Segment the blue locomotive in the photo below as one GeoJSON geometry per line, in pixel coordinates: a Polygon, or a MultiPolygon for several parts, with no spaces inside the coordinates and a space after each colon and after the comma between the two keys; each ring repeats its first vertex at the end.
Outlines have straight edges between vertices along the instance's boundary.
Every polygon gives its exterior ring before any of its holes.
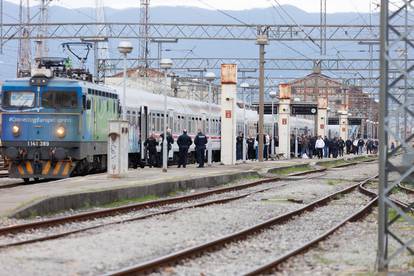
{"type": "Polygon", "coordinates": [[[106,169],[107,136],[108,120],[118,119],[120,110],[118,96],[115,90],[91,82],[91,76],[88,72],[80,70],[65,70],[64,59],[43,59],[37,70],[32,71],[32,77],[5,81],[2,87],[2,128],[1,137],[3,153],[9,165],[9,176],[15,178],[23,178],[26,182],[31,178],[35,179],[44,178],[64,178],[74,174],[85,174],[91,171],[101,171],[106,169]]]}

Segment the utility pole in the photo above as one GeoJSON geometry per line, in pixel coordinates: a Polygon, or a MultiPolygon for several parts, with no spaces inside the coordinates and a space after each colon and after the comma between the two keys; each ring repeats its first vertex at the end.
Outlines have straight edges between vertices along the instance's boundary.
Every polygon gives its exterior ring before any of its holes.
{"type": "Polygon", "coordinates": [[[265,47],[268,43],[268,31],[269,27],[265,27],[259,26],[258,28],[256,44],[259,45],[259,54],[260,58],[259,65],[259,127],[258,154],[258,158],[259,162],[263,162],[264,137],[264,88],[265,82],[264,76],[265,54],[265,47]]]}
{"type": "Polygon", "coordinates": [[[141,61],[140,68],[144,71],[144,75],[147,76],[147,70],[149,67],[148,59],[149,55],[149,19],[150,21],[149,12],[150,0],[141,0],[140,3],[140,20],[139,33],[141,38],[140,41],[139,57],[141,61]]]}

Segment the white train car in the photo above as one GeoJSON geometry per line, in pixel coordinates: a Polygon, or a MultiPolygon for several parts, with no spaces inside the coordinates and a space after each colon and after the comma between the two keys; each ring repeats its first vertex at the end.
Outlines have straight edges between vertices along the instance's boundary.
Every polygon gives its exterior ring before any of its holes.
{"type": "MultiPolygon", "coordinates": [[[[171,129],[174,140],[174,143],[169,157],[175,160],[178,156],[178,147],[176,140],[183,130],[187,129],[189,136],[194,140],[199,128],[210,137],[212,143],[213,157],[214,161],[220,161],[221,137],[221,109],[219,105],[212,104],[211,109],[211,131],[209,135],[208,130],[209,107],[208,103],[173,97],[167,97],[167,126],[171,129]]],[[[145,159],[145,154],[142,150],[145,139],[153,132],[158,139],[164,128],[164,95],[154,94],[139,88],[127,88],[126,95],[126,107],[127,119],[130,123],[137,138],[130,141],[137,141],[141,159],[145,159]]],[[[246,121],[248,130],[256,132],[258,116],[256,111],[246,110],[246,121]]],[[[242,108],[237,108],[237,126],[243,125],[244,112],[242,108]]],[[[114,86],[118,92],[122,104],[122,87],[114,86]]],[[[190,148],[190,152],[194,152],[194,143],[190,148]]]]}

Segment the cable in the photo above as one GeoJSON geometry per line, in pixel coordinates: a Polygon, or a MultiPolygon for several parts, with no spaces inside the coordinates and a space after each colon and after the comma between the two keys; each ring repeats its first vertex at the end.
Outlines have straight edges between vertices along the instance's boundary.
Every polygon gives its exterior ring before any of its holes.
{"type": "Polygon", "coordinates": [[[278,0],[274,0],[274,1],[279,7],[292,21],[305,35],[307,39],[311,41],[312,43],[318,47],[322,47],[316,43],[305,31],[303,27],[294,20],[290,15],[282,6],[279,2],[278,0]]]}
{"type": "Polygon", "coordinates": [[[251,25],[247,23],[228,13],[209,4],[202,0],[196,0],[199,2],[215,10],[224,15],[229,17],[238,22],[244,25],[248,26],[251,25]]]}

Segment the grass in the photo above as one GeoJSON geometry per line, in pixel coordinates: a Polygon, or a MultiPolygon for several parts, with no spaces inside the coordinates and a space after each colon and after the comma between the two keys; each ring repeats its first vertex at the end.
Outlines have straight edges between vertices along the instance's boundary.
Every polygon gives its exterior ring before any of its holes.
{"type": "Polygon", "coordinates": [[[276,169],[272,171],[272,173],[280,175],[287,175],[295,173],[309,171],[313,169],[310,165],[303,165],[299,166],[289,167],[284,168],[276,169]]]}
{"type": "Polygon", "coordinates": [[[154,195],[149,195],[145,196],[136,198],[128,199],[124,199],[112,202],[112,203],[101,205],[98,207],[109,208],[114,208],[130,204],[136,203],[140,203],[148,201],[155,200],[159,199],[161,197],[154,195]]]}
{"type": "Polygon", "coordinates": [[[331,179],[327,181],[327,184],[333,186],[338,185],[344,182],[343,180],[335,179],[337,180],[333,179],[331,179]]]}
{"type": "MultiPolygon", "coordinates": [[[[394,220],[398,215],[397,211],[396,211],[393,209],[388,209],[388,213],[389,221],[394,220]]],[[[398,222],[405,222],[405,219],[403,217],[399,217],[397,221],[398,222]]],[[[414,214],[407,212],[406,215],[412,218],[414,218],[414,214]]]]}
{"type": "Polygon", "coordinates": [[[316,255],[315,258],[317,259],[318,263],[325,265],[329,265],[334,263],[336,262],[332,260],[324,257],[320,255],[316,255]]]}
{"type": "Polygon", "coordinates": [[[331,168],[342,165],[348,164],[350,163],[345,160],[341,159],[337,159],[339,160],[328,161],[320,162],[316,164],[326,168],[331,168]]]}

